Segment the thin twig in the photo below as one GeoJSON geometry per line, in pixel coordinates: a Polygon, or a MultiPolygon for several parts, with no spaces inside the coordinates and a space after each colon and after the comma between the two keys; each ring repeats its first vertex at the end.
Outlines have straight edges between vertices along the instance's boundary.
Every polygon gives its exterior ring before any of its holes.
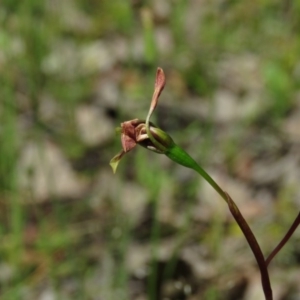
{"type": "Polygon", "coordinates": [[[266,300],[271,300],[273,299],[271,286],[268,272],[264,257],[260,247],[253,233],[236,205],[227,192],[225,192],[228,201],[227,202],[230,210],[234,218],[238,224],[244,235],[255,257],[260,270],[261,276],[262,285],[265,297],[266,300]]]}
{"type": "Polygon", "coordinates": [[[271,253],[265,261],[267,267],[271,261],[275,256],[282,248],[286,243],[292,235],[298,226],[299,226],[300,222],[300,211],[295,220],[286,234],[280,242],[271,253]]]}

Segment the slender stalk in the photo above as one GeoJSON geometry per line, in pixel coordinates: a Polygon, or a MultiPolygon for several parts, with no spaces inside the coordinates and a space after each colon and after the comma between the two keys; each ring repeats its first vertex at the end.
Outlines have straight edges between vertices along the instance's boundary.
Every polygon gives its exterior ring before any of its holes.
{"type": "Polygon", "coordinates": [[[218,193],[227,203],[227,198],[226,194],[220,187],[203,168],[199,166],[195,160],[186,152],[181,148],[175,144],[174,144],[171,149],[168,150],[165,154],[172,160],[184,166],[192,169],[201,175],[218,193]]]}
{"type": "Polygon", "coordinates": [[[244,235],[254,255],[260,270],[261,276],[262,285],[266,300],[271,300],[273,299],[271,286],[268,272],[267,268],[267,264],[265,262],[264,256],[258,243],[254,235],[246,221],[239,210],[237,206],[228,193],[223,191],[219,186],[208,174],[204,169],[197,165],[196,171],[212,186],[227,203],[230,210],[233,216],[238,224],[244,235]]]}
{"type": "Polygon", "coordinates": [[[265,262],[264,256],[258,243],[254,235],[246,221],[239,210],[237,206],[229,195],[229,194],[225,192],[227,196],[228,204],[230,210],[233,216],[238,224],[244,235],[255,257],[260,270],[261,276],[262,285],[266,300],[271,300],[273,299],[271,286],[268,272],[267,268],[267,264],[265,262]]]}
{"type": "Polygon", "coordinates": [[[295,220],[286,234],[280,242],[271,253],[265,261],[267,267],[271,261],[275,256],[282,248],[286,243],[292,235],[298,226],[299,226],[300,222],[300,211],[295,220]]]}
{"type": "Polygon", "coordinates": [[[165,153],[170,159],[186,167],[190,168],[194,170],[198,173],[206,180],[227,203],[232,214],[242,231],[254,255],[260,270],[261,276],[262,285],[266,300],[273,300],[272,292],[267,266],[265,262],[264,256],[258,243],[256,239],[249,226],[243,217],[238,208],[234,202],[231,198],[212,178],[204,169],[199,166],[189,154],[175,144],[165,153]]]}

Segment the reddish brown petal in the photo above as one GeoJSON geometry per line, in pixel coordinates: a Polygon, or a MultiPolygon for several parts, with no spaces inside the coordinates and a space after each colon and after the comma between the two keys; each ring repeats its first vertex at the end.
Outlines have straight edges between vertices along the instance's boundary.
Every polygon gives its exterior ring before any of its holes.
{"type": "Polygon", "coordinates": [[[132,138],[133,140],[135,137],[135,127],[132,122],[133,121],[127,121],[123,123],[121,123],[122,131],[123,134],[132,138]]]}
{"type": "Polygon", "coordinates": [[[143,120],[135,119],[121,123],[121,138],[122,146],[124,151],[127,152],[134,148],[136,146],[137,142],[137,135],[138,129],[144,122],[143,120]]]}
{"type": "Polygon", "coordinates": [[[124,152],[128,152],[136,146],[136,142],[135,139],[133,139],[129,136],[124,133],[122,133],[121,138],[122,147],[124,151],[124,152]]]}
{"type": "Polygon", "coordinates": [[[154,91],[150,107],[150,111],[149,114],[151,114],[154,110],[158,102],[158,99],[160,95],[164,88],[165,84],[165,76],[164,72],[162,68],[158,68],[156,74],[156,78],[155,82],[154,91]]]}

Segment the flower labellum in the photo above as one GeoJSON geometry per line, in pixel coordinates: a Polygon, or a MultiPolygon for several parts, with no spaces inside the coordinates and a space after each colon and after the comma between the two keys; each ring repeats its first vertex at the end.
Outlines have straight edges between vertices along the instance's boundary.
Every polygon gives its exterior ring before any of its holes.
{"type": "Polygon", "coordinates": [[[131,150],[137,145],[143,146],[145,148],[154,152],[162,154],[165,153],[164,149],[172,146],[174,143],[171,137],[166,133],[160,129],[155,126],[151,121],[150,126],[150,131],[152,135],[159,143],[162,147],[156,147],[148,136],[145,121],[137,119],[132,120],[121,123],[121,136],[122,150],[115,156],[111,159],[110,164],[115,174],[119,162],[124,155],[131,150]]]}

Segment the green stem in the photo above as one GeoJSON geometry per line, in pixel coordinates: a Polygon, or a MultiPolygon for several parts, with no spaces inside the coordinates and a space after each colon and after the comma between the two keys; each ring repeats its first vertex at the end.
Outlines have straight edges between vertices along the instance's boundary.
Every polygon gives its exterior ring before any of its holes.
{"type": "Polygon", "coordinates": [[[261,274],[262,285],[265,296],[265,299],[269,300],[273,299],[271,286],[266,263],[263,254],[257,241],[249,226],[243,217],[238,208],[234,202],[226,192],[221,189],[219,185],[215,182],[209,174],[195,162],[193,158],[181,148],[174,144],[173,146],[168,149],[165,153],[169,158],[177,163],[194,170],[202,176],[218,193],[227,203],[232,214],[238,224],[244,235],[255,257],[259,267],[261,274]]]}
{"type": "Polygon", "coordinates": [[[194,170],[202,176],[218,193],[226,202],[227,204],[228,200],[226,194],[221,188],[204,169],[200,167],[192,157],[186,152],[183,149],[176,145],[174,145],[170,150],[169,148],[165,154],[169,157],[169,158],[177,163],[194,170]]]}

